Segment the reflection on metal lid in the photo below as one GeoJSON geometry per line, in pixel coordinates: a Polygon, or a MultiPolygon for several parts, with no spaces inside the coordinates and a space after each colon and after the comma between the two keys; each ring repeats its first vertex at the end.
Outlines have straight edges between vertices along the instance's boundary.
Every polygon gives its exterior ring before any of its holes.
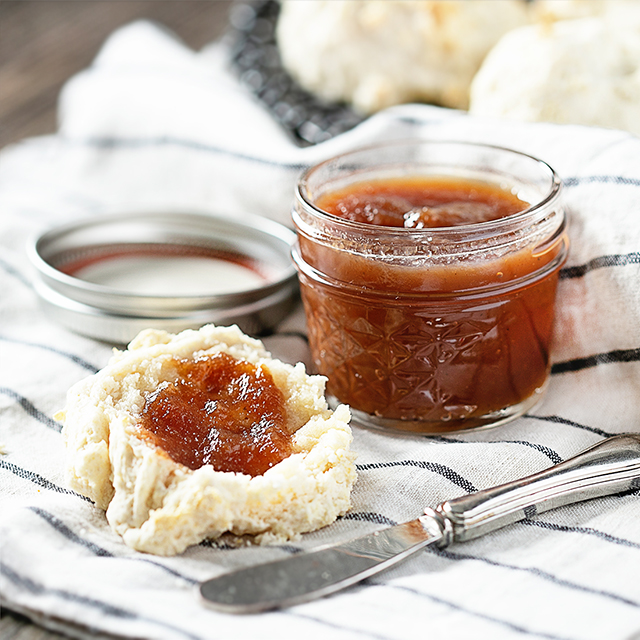
{"type": "Polygon", "coordinates": [[[237,292],[261,286],[269,282],[266,265],[242,255],[216,249],[163,243],[155,245],[133,244],[129,246],[121,244],[94,247],[83,259],[57,265],[60,271],[87,282],[143,295],[163,295],[167,296],[186,295],[193,296],[237,292]]]}
{"type": "Polygon", "coordinates": [[[208,322],[219,324],[237,324],[248,333],[259,333],[276,325],[292,307],[297,291],[297,277],[289,257],[295,233],[279,224],[256,216],[243,216],[242,223],[223,216],[176,213],[153,213],[107,216],[86,220],[49,231],[38,238],[30,248],[30,256],[38,271],[37,291],[50,316],[75,331],[92,337],[120,344],[128,342],[143,328],[158,328],[173,331],[198,327],[208,322]]]}

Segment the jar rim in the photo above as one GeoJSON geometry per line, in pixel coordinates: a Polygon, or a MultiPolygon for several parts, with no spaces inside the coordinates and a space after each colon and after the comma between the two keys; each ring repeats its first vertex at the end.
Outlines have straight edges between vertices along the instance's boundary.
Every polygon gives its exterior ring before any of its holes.
{"type": "Polygon", "coordinates": [[[363,146],[331,157],[306,169],[299,178],[296,185],[296,197],[315,214],[333,223],[358,232],[379,233],[383,232],[392,236],[406,237],[407,231],[417,238],[429,236],[436,237],[444,237],[472,231],[479,234],[490,235],[521,222],[529,223],[536,213],[547,208],[548,205],[559,198],[563,185],[562,181],[554,169],[544,160],[527,153],[498,145],[482,143],[451,140],[401,139],[363,146]],[[330,164],[368,151],[382,150],[389,148],[435,146],[449,145],[461,148],[485,149],[532,160],[535,164],[545,170],[549,179],[549,189],[545,196],[521,211],[498,219],[451,226],[417,228],[393,227],[349,220],[330,213],[318,207],[307,195],[309,178],[316,172],[330,164]]]}

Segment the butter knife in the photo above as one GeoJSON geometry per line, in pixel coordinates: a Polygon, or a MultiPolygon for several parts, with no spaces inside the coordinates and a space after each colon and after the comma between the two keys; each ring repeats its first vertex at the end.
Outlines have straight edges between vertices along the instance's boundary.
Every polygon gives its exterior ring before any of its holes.
{"type": "Polygon", "coordinates": [[[443,502],[434,508],[426,508],[422,517],[339,544],[327,546],[267,563],[251,566],[223,574],[199,584],[199,592],[205,603],[218,610],[231,613],[253,613],[302,603],[341,590],[396,564],[430,544],[443,548],[455,542],[465,541],[545,511],[569,504],[616,493],[640,489],[640,435],[627,434],[608,438],[574,457],[543,471],[516,481],[443,502]]]}

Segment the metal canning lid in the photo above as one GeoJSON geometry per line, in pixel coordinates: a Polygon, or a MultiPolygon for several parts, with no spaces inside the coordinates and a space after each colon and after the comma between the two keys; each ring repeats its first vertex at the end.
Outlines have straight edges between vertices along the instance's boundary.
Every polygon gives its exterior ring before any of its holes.
{"type": "Polygon", "coordinates": [[[289,254],[296,234],[279,223],[257,216],[243,216],[242,221],[210,214],[170,213],[145,213],[102,216],[52,229],[36,239],[29,248],[30,257],[37,270],[36,288],[47,315],[77,333],[117,344],[127,344],[140,330],[148,328],[163,329],[174,332],[211,323],[221,325],[238,324],[243,331],[254,335],[274,327],[292,309],[298,290],[297,275],[289,254]]]}

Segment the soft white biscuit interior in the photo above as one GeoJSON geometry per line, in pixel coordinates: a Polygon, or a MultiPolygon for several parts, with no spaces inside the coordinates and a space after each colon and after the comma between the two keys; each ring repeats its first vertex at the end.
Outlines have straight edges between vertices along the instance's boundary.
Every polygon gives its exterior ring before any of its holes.
{"type": "Polygon", "coordinates": [[[197,331],[188,330],[176,335],[154,330],[143,331],[124,352],[117,351],[105,368],[70,388],[65,410],[56,416],[64,422],[63,432],[68,452],[68,481],[71,487],[106,510],[109,523],[128,545],[138,550],[164,555],[177,554],[193,544],[228,532],[238,535],[253,534],[260,543],[285,540],[329,524],[348,510],[355,476],[354,456],[351,450],[350,412],[345,405],[329,411],[324,395],[324,377],[307,375],[302,364],[293,366],[272,358],[260,342],[245,335],[236,327],[206,326],[197,331]],[[266,367],[283,395],[295,452],[260,476],[215,471],[209,464],[193,471],[179,464],[139,436],[138,421],[147,395],[162,383],[175,379],[175,359],[192,359],[219,352],[266,367]]]}

